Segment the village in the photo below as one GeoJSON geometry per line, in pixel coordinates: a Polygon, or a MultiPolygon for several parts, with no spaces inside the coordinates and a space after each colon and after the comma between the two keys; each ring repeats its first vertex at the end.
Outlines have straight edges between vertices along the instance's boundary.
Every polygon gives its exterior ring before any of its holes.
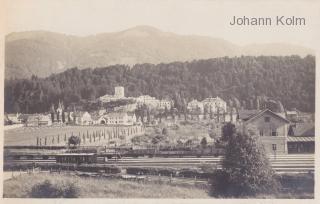
{"type": "MultiPolygon", "coordinates": [[[[192,100],[186,104],[187,111],[180,113],[175,108],[173,100],[165,99],[161,100],[147,95],[136,97],[126,97],[123,86],[114,87],[114,95],[103,95],[98,100],[105,108],[89,112],[82,109],[78,110],[75,106],[65,108],[63,102],[59,101],[57,105],[53,105],[48,113],[36,114],[6,114],[5,121],[8,137],[28,137],[32,145],[65,145],[69,137],[73,135],[79,136],[82,140],[82,144],[91,145],[103,145],[146,146],[154,144],[155,139],[159,133],[165,132],[166,137],[161,137],[158,143],[164,146],[169,144],[199,146],[202,141],[214,146],[220,140],[222,126],[229,122],[239,126],[254,127],[266,150],[269,154],[314,153],[314,122],[311,114],[302,113],[296,110],[281,112],[275,112],[269,109],[253,110],[237,109],[228,106],[224,100],[218,97],[214,98],[207,98],[201,101],[192,100]],[[46,132],[40,129],[53,128],[46,136],[46,132]],[[36,129],[41,131],[26,133],[31,129],[36,129]]],[[[6,144],[5,138],[5,145],[18,145],[26,142],[18,143],[14,140],[6,144]]]]}

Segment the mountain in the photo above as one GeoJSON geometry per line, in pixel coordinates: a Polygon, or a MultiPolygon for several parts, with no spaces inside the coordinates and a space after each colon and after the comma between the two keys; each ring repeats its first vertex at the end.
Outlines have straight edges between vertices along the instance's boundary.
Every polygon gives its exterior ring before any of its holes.
{"type": "Polygon", "coordinates": [[[242,55],[290,55],[295,54],[303,56],[314,53],[311,50],[303,47],[285,44],[255,44],[241,47],[222,39],[201,36],[189,35],[179,35],[167,32],[163,32],[155,28],[148,26],[139,26],[119,32],[110,33],[106,33],[82,37],[68,35],[44,31],[30,31],[26,32],[12,33],[6,36],[5,51],[6,78],[20,78],[29,77],[33,74],[42,77],[46,77],[53,73],[61,72],[72,67],[84,68],[91,67],[91,68],[119,64],[123,64],[132,65],[142,63],[150,63],[154,64],[178,61],[190,61],[198,59],[204,59],[228,56],[230,57],[242,55]]]}

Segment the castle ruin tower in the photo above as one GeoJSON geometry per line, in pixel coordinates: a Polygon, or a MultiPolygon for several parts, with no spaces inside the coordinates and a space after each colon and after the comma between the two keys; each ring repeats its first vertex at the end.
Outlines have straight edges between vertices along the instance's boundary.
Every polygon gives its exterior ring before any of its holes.
{"type": "Polygon", "coordinates": [[[118,87],[115,87],[115,97],[120,98],[124,98],[124,87],[120,86],[116,86],[118,87]]]}

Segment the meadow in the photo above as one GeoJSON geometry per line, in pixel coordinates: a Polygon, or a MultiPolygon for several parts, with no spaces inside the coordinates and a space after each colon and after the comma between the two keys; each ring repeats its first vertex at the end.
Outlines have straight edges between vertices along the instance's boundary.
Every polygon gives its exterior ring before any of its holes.
{"type": "Polygon", "coordinates": [[[119,134],[127,134],[128,128],[124,126],[119,128],[114,127],[110,126],[45,126],[41,127],[23,127],[4,131],[4,145],[37,145],[37,138],[42,138],[42,145],[44,145],[46,137],[47,141],[47,145],[53,145],[51,146],[59,145],[63,145],[62,146],[67,144],[67,138],[73,135],[81,136],[81,138],[86,137],[86,141],[81,144],[90,145],[107,145],[110,137],[114,138],[116,133],[119,132],[119,134]],[[92,135],[91,142],[87,136],[92,135]],[[122,130],[126,131],[125,133],[121,132],[122,130]],[[92,136],[95,135],[95,138],[92,136]]]}
{"type": "Polygon", "coordinates": [[[62,189],[71,185],[76,189],[78,196],[76,197],[85,198],[209,198],[208,192],[206,190],[190,186],[177,186],[165,184],[151,183],[142,183],[117,179],[97,178],[81,177],[74,175],[65,175],[53,176],[52,174],[44,173],[38,174],[30,174],[5,181],[4,186],[3,197],[8,198],[23,198],[32,197],[32,187],[45,181],[48,180],[52,185],[62,189]]]}

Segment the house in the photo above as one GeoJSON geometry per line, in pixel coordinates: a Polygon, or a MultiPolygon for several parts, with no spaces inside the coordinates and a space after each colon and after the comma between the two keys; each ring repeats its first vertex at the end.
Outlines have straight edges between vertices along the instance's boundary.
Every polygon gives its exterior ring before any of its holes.
{"type": "Polygon", "coordinates": [[[207,110],[210,111],[215,112],[213,113],[222,112],[226,112],[227,110],[227,105],[225,101],[218,97],[214,98],[207,98],[202,101],[202,105],[203,103],[204,107],[207,107],[207,110]]]}
{"type": "Polygon", "coordinates": [[[26,122],[26,126],[29,127],[38,127],[39,125],[39,116],[37,115],[31,115],[29,116],[28,117],[26,122]]]}
{"type": "Polygon", "coordinates": [[[26,123],[28,119],[28,116],[29,118],[30,114],[21,114],[18,116],[18,120],[22,122],[22,123],[26,123]]]}
{"type": "Polygon", "coordinates": [[[137,96],[136,100],[138,104],[138,105],[142,105],[144,104],[150,107],[155,108],[158,106],[159,102],[159,100],[154,97],[152,97],[148,95],[143,95],[138,97],[137,96]]]}
{"type": "Polygon", "coordinates": [[[134,113],[128,112],[112,112],[104,115],[99,118],[98,119],[96,123],[98,124],[109,125],[134,125],[132,124],[136,123],[136,117],[134,113]]]}
{"type": "Polygon", "coordinates": [[[32,127],[47,126],[51,126],[52,124],[51,118],[50,115],[32,115],[28,116],[28,118],[26,122],[26,126],[28,127],[32,127]]]}
{"type": "Polygon", "coordinates": [[[260,140],[264,147],[267,153],[272,154],[287,154],[288,152],[287,146],[288,134],[288,130],[290,122],[285,118],[267,109],[254,114],[253,114],[243,120],[243,125],[248,128],[250,126],[255,128],[260,140]]]}
{"type": "Polygon", "coordinates": [[[171,109],[173,102],[172,100],[163,99],[161,100],[155,98],[148,95],[143,95],[136,98],[135,99],[138,105],[146,105],[151,108],[159,109],[163,109],[168,108],[166,109],[171,109]]]}
{"type": "Polygon", "coordinates": [[[80,125],[89,125],[93,124],[93,121],[90,114],[87,112],[77,112],[73,114],[73,119],[75,122],[75,124],[80,125]]]}
{"type": "Polygon", "coordinates": [[[7,116],[8,120],[12,122],[13,124],[17,124],[21,123],[21,121],[19,117],[21,114],[17,113],[15,114],[7,114],[7,116]]]}
{"type": "Polygon", "coordinates": [[[199,109],[201,112],[202,114],[204,110],[204,106],[203,103],[198,101],[199,100],[193,100],[189,102],[187,106],[187,109],[190,111],[194,111],[199,109]]]}
{"type": "Polygon", "coordinates": [[[164,99],[163,100],[159,100],[157,107],[159,109],[163,109],[167,108],[168,110],[171,109],[173,101],[164,99]]]}
{"type": "Polygon", "coordinates": [[[296,110],[292,110],[290,111],[286,111],[286,118],[292,122],[297,122],[298,120],[298,111],[296,110]]]}
{"type": "Polygon", "coordinates": [[[235,112],[229,112],[225,114],[224,117],[224,122],[228,122],[235,123],[237,122],[237,113],[235,112]]]}
{"type": "Polygon", "coordinates": [[[303,122],[305,123],[297,123],[290,125],[288,133],[288,153],[314,153],[315,151],[315,127],[313,122],[308,122],[310,123],[303,122]]]}

